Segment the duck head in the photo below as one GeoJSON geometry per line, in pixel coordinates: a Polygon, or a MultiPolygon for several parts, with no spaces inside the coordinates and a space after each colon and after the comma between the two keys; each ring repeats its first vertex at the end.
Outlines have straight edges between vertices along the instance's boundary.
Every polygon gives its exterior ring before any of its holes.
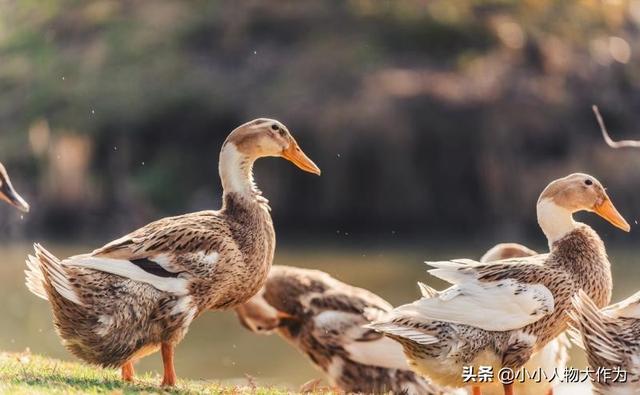
{"type": "Polygon", "coordinates": [[[538,221],[550,244],[561,238],[576,227],[572,214],[579,211],[594,212],[615,226],[627,232],[630,230],[630,226],[614,206],[601,183],[595,177],[582,173],[575,173],[551,182],[544,190],[538,199],[537,210],[538,221]]]}
{"type": "Polygon", "coordinates": [[[302,170],[320,175],[321,171],[311,159],[307,157],[286,127],[278,121],[271,119],[261,118],[246,123],[238,127],[231,132],[224,143],[220,154],[219,171],[225,194],[234,193],[244,196],[250,196],[261,195],[253,181],[252,168],[256,159],[264,157],[281,157],[290,161],[302,170]]]}
{"type": "Polygon", "coordinates": [[[254,333],[260,333],[267,334],[282,326],[283,322],[292,318],[292,316],[276,309],[267,302],[264,298],[264,289],[257,294],[245,303],[235,308],[236,315],[243,326],[254,333]]]}
{"type": "Polygon", "coordinates": [[[28,204],[15,190],[12,185],[8,175],[3,165],[0,163],[0,199],[10,204],[19,210],[24,213],[28,212],[30,208],[28,204]]]}
{"type": "Polygon", "coordinates": [[[229,144],[233,145],[238,152],[249,160],[253,160],[263,157],[281,157],[288,160],[303,170],[317,175],[321,175],[321,171],[315,163],[303,152],[298,144],[285,125],[276,120],[264,118],[260,118],[244,124],[232,131],[225,142],[225,146],[229,144]]]}

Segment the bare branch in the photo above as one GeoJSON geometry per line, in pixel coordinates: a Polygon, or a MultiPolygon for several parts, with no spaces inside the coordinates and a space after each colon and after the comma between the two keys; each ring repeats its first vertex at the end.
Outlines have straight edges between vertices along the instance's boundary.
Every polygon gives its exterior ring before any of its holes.
{"type": "Polygon", "coordinates": [[[607,144],[612,148],[640,148],[640,140],[626,140],[616,141],[612,140],[607,130],[602,117],[597,106],[593,104],[592,109],[595,115],[601,130],[604,139],[607,144]]]}

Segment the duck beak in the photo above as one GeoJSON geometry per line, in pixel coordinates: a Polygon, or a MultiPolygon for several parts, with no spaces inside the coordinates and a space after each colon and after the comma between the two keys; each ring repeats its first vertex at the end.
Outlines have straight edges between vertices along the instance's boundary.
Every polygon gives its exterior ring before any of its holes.
{"type": "Polygon", "coordinates": [[[281,320],[286,319],[295,319],[295,317],[294,316],[282,311],[277,311],[276,316],[277,318],[281,320]]]}
{"type": "Polygon", "coordinates": [[[605,195],[602,202],[593,207],[593,211],[616,227],[625,231],[628,232],[630,231],[630,226],[614,206],[609,197],[605,195]]]}
{"type": "Polygon", "coordinates": [[[320,175],[321,171],[317,165],[303,152],[295,140],[292,138],[288,148],[283,151],[282,156],[294,164],[301,169],[308,172],[318,175],[320,175]]]}
{"type": "Polygon", "coordinates": [[[288,326],[289,326],[293,323],[299,323],[300,319],[294,316],[284,312],[278,311],[277,314],[278,322],[277,326],[278,328],[282,328],[288,326]]]}
{"type": "Polygon", "coordinates": [[[22,212],[25,213],[29,212],[30,208],[29,204],[14,190],[10,182],[5,181],[0,188],[0,198],[15,207],[22,212]]]}

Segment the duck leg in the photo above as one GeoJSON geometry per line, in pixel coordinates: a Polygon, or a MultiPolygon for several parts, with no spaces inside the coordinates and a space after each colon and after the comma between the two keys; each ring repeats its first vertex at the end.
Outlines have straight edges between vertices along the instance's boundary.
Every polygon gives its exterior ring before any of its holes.
{"type": "Polygon", "coordinates": [[[306,382],[299,388],[299,392],[304,393],[317,393],[320,386],[320,384],[322,380],[321,378],[316,378],[318,379],[313,379],[306,382]]]}
{"type": "Polygon", "coordinates": [[[472,389],[472,395],[482,395],[482,392],[480,387],[478,386],[473,386],[472,389]]]}
{"type": "Polygon", "coordinates": [[[508,383],[510,384],[503,384],[504,391],[504,395],[514,395],[513,387],[513,383],[508,383]]]}
{"type": "Polygon", "coordinates": [[[128,382],[132,382],[134,378],[134,371],[133,362],[129,361],[125,363],[124,363],[121,368],[121,376],[123,381],[128,382]]]}
{"type": "Polygon", "coordinates": [[[161,345],[161,352],[163,361],[164,369],[164,375],[162,383],[162,386],[175,386],[177,378],[174,367],[174,345],[170,343],[164,343],[164,341],[161,345]]]}

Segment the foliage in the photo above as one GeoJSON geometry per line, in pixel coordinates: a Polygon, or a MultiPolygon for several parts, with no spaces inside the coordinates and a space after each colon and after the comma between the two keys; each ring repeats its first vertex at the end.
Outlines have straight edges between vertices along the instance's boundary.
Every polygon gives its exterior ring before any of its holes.
{"type": "Polygon", "coordinates": [[[551,179],[575,171],[590,171],[610,187],[618,205],[638,212],[640,203],[629,198],[639,179],[640,154],[614,152],[603,145],[589,106],[599,104],[612,131],[633,133],[639,100],[640,8],[638,1],[512,1],[508,0],[420,1],[208,1],[106,1],[53,0],[10,2],[1,9],[2,33],[0,37],[0,112],[2,120],[0,156],[20,178],[16,182],[34,202],[34,212],[28,219],[33,234],[77,236],[122,232],[159,215],[218,206],[220,185],[215,181],[217,152],[226,134],[238,124],[261,115],[283,120],[324,172],[318,180],[274,162],[258,164],[257,179],[271,201],[281,232],[303,230],[324,234],[340,229],[364,233],[390,229],[438,234],[486,234],[485,223],[493,222],[492,232],[510,234],[516,229],[535,229],[533,206],[542,187],[551,179]],[[54,170],[73,150],[55,149],[61,136],[84,135],[90,153],[80,182],[84,189],[72,200],[65,191],[67,180],[54,170]],[[44,150],[36,149],[38,130],[49,131],[44,150]]]}

